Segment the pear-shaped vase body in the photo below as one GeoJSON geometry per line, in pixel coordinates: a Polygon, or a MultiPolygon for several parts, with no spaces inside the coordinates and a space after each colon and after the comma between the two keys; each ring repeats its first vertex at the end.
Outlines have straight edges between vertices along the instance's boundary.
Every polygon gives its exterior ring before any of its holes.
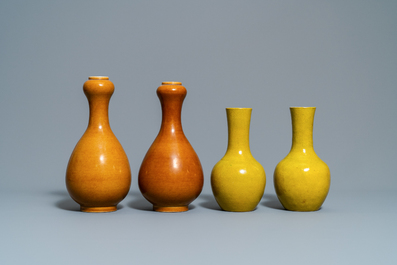
{"type": "Polygon", "coordinates": [[[274,184],[277,195],[281,203],[285,209],[293,211],[315,211],[319,209],[325,200],[329,190],[330,184],[330,171],[326,163],[318,157],[313,148],[313,124],[316,107],[291,107],[292,131],[292,146],[288,155],[276,166],[274,174],[274,184]]]}
{"type": "Polygon", "coordinates": [[[260,201],[263,195],[266,183],[266,176],[265,171],[261,164],[255,160],[250,151],[249,142],[249,133],[250,121],[252,108],[227,108],[228,134],[228,147],[225,155],[214,167],[211,174],[211,185],[214,196],[219,205],[223,210],[237,212],[253,211],[260,201]]]}
{"type": "Polygon", "coordinates": [[[66,176],[66,185],[70,195],[81,207],[81,211],[88,212],[109,212],[117,210],[117,204],[124,199],[129,191],[131,182],[131,176],[129,162],[127,157],[121,145],[113,133],[110,127],[108,117],[108,107],[110,99],[114,91],[114,85],[107,77],[97,76],[92,76],[84,84],[83,89],[89,103],[90,112],[89,123],[87,129],[82,137],[77,144],[72,153],[67,167],[66,176]]]}
{"type": "Polygon", "coordinates": [[[181,123],[181,113],[183,101],[187,93],[185,87],[179,82],[163,82],[161,86],[157,89],[157,94],[160,100],[162,109],[162,122],[160,130],[156,138],[144,158],[140,168],[138,180],[140,190],[143,195],[149,202],[153,204],[153,210],[161,212],[182,212],[188,210],[188,205],[200,195],[203,185],[203,173],[201,164],[197,155],[184,134],[181,123]]]}

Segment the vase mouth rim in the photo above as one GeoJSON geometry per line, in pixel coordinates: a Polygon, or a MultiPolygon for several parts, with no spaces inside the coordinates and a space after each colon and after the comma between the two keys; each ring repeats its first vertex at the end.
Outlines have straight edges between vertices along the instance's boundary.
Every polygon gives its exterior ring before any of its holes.
{"type": "Polygon", "coordinates": [[[90,76],[89,75],[88,80],[109,80],[109,77],[107,76],[90,76]]]}
{"type": "Polygon", "coordinates": [[[182,85],[182,82],[176,81],[166,81],[162,82],[162,85],[182,85]]]}
{"type": "Polygon", "coordinates": [[[309,107],[295,106],[291,106],[290,109],[316,109],[316,107],[309,107]]]}
{"type": "Polygon", "coordinates": [[[226,108],[226,110],[252,110],[252,108],[238,108],[233,107],[229,108],[226,108]]]}

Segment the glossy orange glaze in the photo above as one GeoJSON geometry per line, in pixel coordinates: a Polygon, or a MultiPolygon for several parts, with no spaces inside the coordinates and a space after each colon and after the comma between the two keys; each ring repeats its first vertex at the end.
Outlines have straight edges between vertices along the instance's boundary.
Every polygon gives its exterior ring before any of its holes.
{"type": "Polygon", "coordinates": [[[81,211],[90,212],[108,212],[117,210],[117,204],[124,199],[129,190],[131,182],[131,173],[128,159],[121,145],[113,133],[110,127],[108,117],[108,107],[110,99],[114,91],[114,84],[106,77],[98,76],[94,76],[84,83],[83,89],[89,103],[90,111],[89,123],[86,131],[77,144],[71,156],[67,167],[66,176],[66,185],[70,195],[81,207],[81,211]]]}
{"type": "Polygon", "coordinates": [[[203,185],[203,173],[201,164],[197,155],[182,131],[181,118],[181,113],[183,101],[187,92],[180,82],[164,82],[157,90],[157,94],[160,100],[162,108],[162,124],[159,133],[144,158],[140,168],[138,181],[140,190],[145,198],[154,205],[153,210],[161,212],[180,212],[187,211],[190,203],[200,195],[203,185]]]}

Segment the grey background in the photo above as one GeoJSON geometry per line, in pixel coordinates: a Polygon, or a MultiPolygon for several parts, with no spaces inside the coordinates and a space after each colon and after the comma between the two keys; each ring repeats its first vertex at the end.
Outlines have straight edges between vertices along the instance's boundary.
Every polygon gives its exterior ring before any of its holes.
{"type": "Polygon", "coordinates": [[[395,244],[397,232],[395,160],[397,156],[396,132],[397,32],[397,1],[63,1],[1,1],[0,6],[0,74],[1,80],[0,117],[0,199],[2,207],[0,249],[1,264],[152,264],[212,264],[221,262],[231,264],[355,264],[396,264],[395,244]],[[71,152],[88,124],[88,105],[81,87],[90,75],[107,75],[117,88],[110,102],[110,124],[129,157],[133,178],[130,195],[121,203],[119,212],[106,214],[83,214],[68,196],[64,182],[65,169],[71,152]],[[148,211],[150,206],[139,193],[137,175],[142,159],[158,132],[161,120],[161,108],[155,92],[162,81],[181,81],[188,91],[182,114],[184,132],[199,156],[205,173],[205,185],[201,196],[193,203],[190,211],[182,214],[161,214],[148,211]],[[314,127],[314,147],[317,153],[330,167],[332,181],[330,193],[321,210],[314,213],[293,213],[282,210],[274,194],[272,175],[276,165],[289,151],[291,141],[290,106],[317,106],[314,127]],[[226,107],[253,107],[250,137],[252,155],[264,166],[267,176],[265,195],[255,212],[240,214],[226,213],[219,210],[212,196],[209,179],[212,167],[225,154],[227,143],[226,107]]]}

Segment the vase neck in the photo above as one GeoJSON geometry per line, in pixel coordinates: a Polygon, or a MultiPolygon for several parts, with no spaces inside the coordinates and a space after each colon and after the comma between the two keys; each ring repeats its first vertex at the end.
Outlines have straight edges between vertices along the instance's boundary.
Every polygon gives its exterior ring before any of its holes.
{"type": "Polygon", "coordinates": [[[292,126],[292,144],[291,151],[297,151],[305,153],[308,152],[313,151],[313,128],[314,116],[316,108],[314,107],[291,107],[290,110],[291,114],[292,126]]]}
{"type": "Polygon", "coordinates": [[[162,113],[162,118],[161,131],[174,133],[178,131],[182,131],[181,116],[182,107],[184,99],[187,93],[186,88],[182,86],[181,82],[163,82],[163,85],[157,89],[157,94],[161,103],[162,113]]]}
{"type": "Polygon", "coordinates": [[[98,77],[90,77],[88,81],[84,83],[83,89],[89,103],[90,114],[88,128],[98,130],[96,129],[102,130],[110,128],[108,114],[109,101],[114,91],[114,87],[113,82],[109,81],[107,77],[98,77]]]}
{"type": "Polygon", "coordinates": [[[102,99],[104,100],[95,99],[91,99],[89,102],[90,113],[89,120],[89,124],[88,126],[92,128],[97,128],[101,129],[106,127],[110,127],[109,123],[108,114],[109,98],[108,100],[102,99]]]}
{"type": "Polygon", "coordinates": [[[227,153],[236,153],[242,155],[246,154],[250,154],[249,139],[249,135],[250,123],[252,108],[226,108],[227,115],[228,129],[228,144],[227,153]]]}

